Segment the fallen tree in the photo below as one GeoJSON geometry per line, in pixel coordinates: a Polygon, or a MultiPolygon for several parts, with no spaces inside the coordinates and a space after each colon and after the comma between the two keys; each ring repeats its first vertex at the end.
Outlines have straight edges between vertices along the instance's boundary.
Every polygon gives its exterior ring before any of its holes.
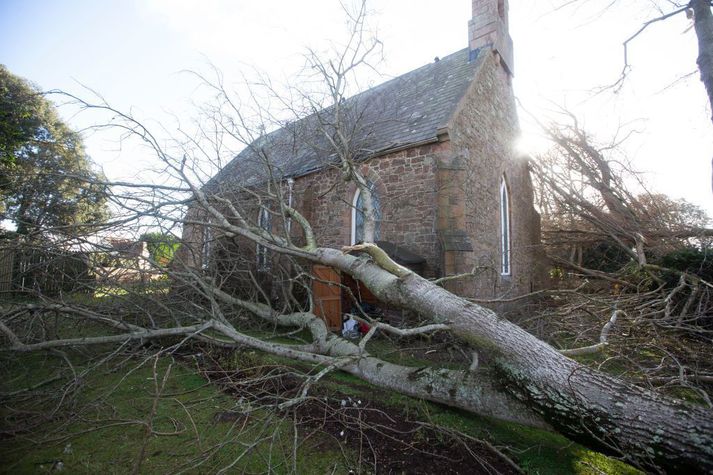
{"type": "MultiPolygon", "coordinates": [[[[247,346],[271,353],[349,372],[375,384],[413,396],[434,401],[486,415],[533,425],[551,427],[578,442],[621,457],[632,464],[649,469],[706,471],[713,468],[713,422],[710,411],[688,405],[603,374],[578,363],[491,311],[455,295],[394,262],[373,243],[342,250],[307,246],[300,247],[264,236],[259,229],[249,225],[231,224],[237,216],[227,217],[209,203],[201,190],[195,188],[195,196],[213,216],[212,227],[228,235],[242,236],[282,254],[335,268],[364,283],[381,301],[429,317],[434,325],[411,332],[450,331],[479,354],[483,365],[459,371],[399,366],[374,358],[365,351],[366,336],[358,345],[327,332],[323,321],[309,312],[282,314],[265,304],[239,299],[222,290],[211,277],[183,269],[172,276],[189,284],[205,298],[212,312],[195,312],[193,325],[166,328],[153,328],[131,324],[106,314],[95,314],[76,305],[14,307],[3,315],[1,329],[10,343],[4,350],[33,351],[77,345],[110,343],[166,337],[195,338],[247,346]],[[25,342],[9,327],[24,312],[53,315],[70,312],[124,331],[117,335],[78,339],[25,342]],[[298,346],[269,342],[247,335],[222,315],[221,307],[236,306],[276,325],[309,329],[313,339],[309,344],[298,346]],[[367,252],[356,257],[351,251],[367,252]]],[[[391,330],[377,325],[373,329],[391,330]]]]}
{"type": "MultiPolygon", "coordinates": [[[[279,326],[308,328],[312,336],[311,344],[296,347],[265,341],[242,333],[233,325],[219,318],[205,319],[199,324],[183,327],[148,329],[103,316],[90,318],[129,331],[117,335],[71,340],[53,340],[32,344],[24,343],[5,323],[0,328],[12,344],[3,350],[32,351],[76,345],[110,343],[174,336],[205,339],[220,343],[237,344],[323,366],[328,370],[343,370],[382,387],[486,415],[531,425],[550,427],[578,442],[621,457],[628,462],[647,469],[707,471],[713,466],[713,422],[710,411],[688,405],[596,371],[578,363],[491,311],[460,298],[392,262],[386,261],[376,247],[369,245],[365,248],[376,258],[356,257],[340,250],[319,248],[310,251],[283,249],[319,263],[333,266],[363,282],[382,300],[432,317],[435,327],[412,330],[418,332],[448,329],[475,349],[488,360],[487,366],[459,371],[440,369],[406,367],[392,364],[371,356],[364,348],[368,335],[357,345],[328,332],[322,320],[307,312],[279,314],[267,305],[239,300],[216,288],[209,289],[218,301],[240,307],[279,326]]],[[[27,306],[24,311],[57,310],[50,307],[27,306]]],[[[13,319],[19,315],[23,308],[14,310],[13,319]]],[[[386,331],[390,328],[374,326],[386,331]]]]}
{"type": "MultiPolygon", "coordinates": [[[[111,123],[100,125],[117,127],[150,146],[163,165],[161,183],[96,183],[113,186],[112,201],[118,209],[113,222],[105,224],[107,229],[145,222],[147,218],[163,230],[172,229],[179,223],[204,228],[204,242],[216,247],[226,242],[257,248],[258,258],[269,250],[285,261],[269,278],[285,280],[281,294],[274,298],[261,285],[257,276],[242,266],[240,254],[226,254],[221,261],[221,273],[182,264],[175,258],[171,269],[162,269],[172,281],[170,297],[143,291],[119,296],[126,304],[135,306],[138,317],[118,318],[117,307],[108,306],[100,311],[66,300],[7,306],[0,317],[0,332],[6,336],[3,351],[29,352],[72,346],[172,338],[175,346],[193,338],[227,346],[239,345],[314,364],[321,370],[304,380],[301,395],[280,405],[288,407],[307,394],[310,385],[329,371],[343,370],[374,384],[413,396],[493,417],[556,430],[571,439],[648,470],[708,472],[713,471],[713,413],[604,374],[579,363],[490,310],[458,296],[393,261],[374,243],[376,219],[369,184],[357,166],[364,152],[353,142],[352,112],[343,107],[344,82],[376,44],[363,43],[363,11],[355,16],[356,24],[345,52],[336,61],[320,62],[314,57],[312,70],[324,75],[331,113],[308,133],[327,135],[335,165],[345,180],[352,181],[364,195],[364,244],[340,249],[320,246],[308,219],[293,207],[285,190],[286,177],[258,144],[265,127],[248,128],[249,118],[219,83],[211,84],[219,99],[219,107],[208,111],[209,116],[224,120],[226,107],[237,117],[201,130],[210,145],[201,147],[191,135],[171,154],[141,122],[102,103],[94,104],[73,98],[83,109],[110,113],[111,123]],[[394,328],[361,315],[373,328],[356,344],[329,332],[323,320],[316,317],[308,286],[314,277],[302,269],[314,264],[329,266],[363,283],[382,303],[410,311],[430,321],[413,329],[394,328]],[[469,367],[458,370],[397,365],[369,354],[365,347],[376,331],[398,335],[450,332],[475,355],[469,367]],[[267,173],[262,182],[238,185],[228,195],[206,184],[201,159],[211,156],[228,137],[253,147],[267,173]],[[44,319],[72,315],[107,325],[119,333],[78,339],[62,339],[24,327],[28,317],[44,319]],[[310,341],[295,345],[251,336],[251,321],[230,315],[234,308],[276,327],[309,330],[310,341]],[[285,223],[280,233],[269,228],[231,196],[248,196],[251,203],[268,204],[272,219],[285,223]],[[227,280],[229,276],[240,276],[250,289],[232,292],[227,280]],[[300,227],[302,242],[292,239],[290,227],[300,227]],[[179,299],[184,307],[171,307],[179,299]]],[[[322,110],[321,103],[310,102],[307,111],[322,110]]],[[[196,244],[185,241],[186,249],[196,244]]]]}

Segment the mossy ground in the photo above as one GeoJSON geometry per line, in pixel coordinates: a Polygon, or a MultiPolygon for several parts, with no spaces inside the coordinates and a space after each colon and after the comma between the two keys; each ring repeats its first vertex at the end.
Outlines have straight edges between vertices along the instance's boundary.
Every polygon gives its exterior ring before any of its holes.
{"type": "MultiPolygon", "coordinates": [[[[516,462],[526,474],[570,474],[591,475],[604,473],[611,474],[640,474],[638,470],[622,462],[574,443],[559,434],[478,416],[434,403],[418,400],[379,388],[343,372],[334,371],[322,380],[313,390],[332,397],[346,397],[374,401],[391,413],[400,412],[409,420],[425,422],[461,433],[490,443],[516,462]]],[[[422,366],[430,362],[417,357],[418,351],[401,350],[384,340],[375,340],[367,346],[371,353],[398,364],[422,366]]],[[[248,358],[250,365],[259,363],[290,366],[295,364],[283,358],[250,351],[244,356],[237,354],[231,357],[236,364],[243,365],[243,358],[248,358]]]]}
{"type": "Polygon", "coordinates": [[[534,474],[636,474],[640,472],[626,464],[571,442],[558,434],[510,423],[486,418],[432,403],[417,400],[393,393],[386,394],[355,378],[344,374],[335,374],[325,384],[335,384],[334,389],[346,392],[353,398],[369,396],[374,397],[375,391],[383,396],[382,401],[390,408],[403,411],[409,419],[423,421],[457,431],[472,437],[489,442],[517,463],[525,473],[534,474]]]}
{"type": "MultiPolygon", "coordinates": [[[[0,415],[4,437],[0,439],[1,473],[43,473],[55,470],[60,461],[66,473],[130,473],[141,458],[140,473],[214,473],[229,466],[228,473],[347,473],[356,455],[317,431],[306,438],[295,427],[291,418],[273,410],[250,407],[250,403],[229,396],[202,376],[197,367],[164,353],[155,361],[156,347],[144,351],[142,358],[135,351],[106,356],[117,349],[110,347],[95,347],[61,353],[0,354],[0,415]],[[157,400],[156,385],[161,383],[170,365],[170,373],[157,400]],[[153,423],[154,434],[146,438],[146,422],[153,423]],[[48,382],[32,390],[12,394],[48,382]],[[149,418],[156,400],[156,413],[149,418]]],[[[512,459],[528,474],[560,474],[637,473],[631,467],[575,444],[556,434],[483,418],[435,404],[416,400],[377,388],[346,374],[334,371],[312,388],[313,393],[335,398],[350,396],[371,401],[390,414],[443,427],[490,443],[512,459]]],[[[298,374],[309,370],[306,365],[249,350],[229,352],[221,363],[224,369],[253,367],[261,365],[295,369],[298,374]]],[[[399,349],[387,340],[375,338],[368,348],[370,352],[396,363],[420,366],[433,363],[422,358],[423,352],[399,349]]],[[[105,330],[89,325],[64,325],[58,336],[94,336],[105,330]]],[[[451,366],[446,357],[443,366],[451,366]]]]}
{"type": "MultiPolygon", "coordinates": [[[[67,388],[60,379],[22,396],[7,397],[8,393],[30,387],[67,368],[66,363],[56,355],[32,354],[4,360],[1,371],[3,431],[22,430],[13,436],[0,439],[2,458],[0,473],[42,473],[56,471],[60,463],[66,473],[131,473],[141,457],[140,473],[214,473],[235,463],[229,473],[264,473],[270,468],[277,473],[311,473],[346,472],[348,463],[340,449],[330,450],[315,437],[293,444],[294,428],[290,421],[271,411],[250,409],[220,391],[187,366],[173,362],[171,356],[161,356],[156,364],[156,374],[160,385],[170,365],[171,369],[151,420],[154,433],[146,439],[146,426],[155,398],[154,359],[113,359],[98,366],[81,378],[81,388],[67,388]],[[63,399],[60,410],[51,414],[59,399],[63,399]],[[51,396],[67,389],[66,397],[61,398],[51,396]],[[144,457],[139,456],[145,442],[144,457]]],[[[97,361],[74,354],[71,358],[75,371],[81,373],[97,361]]]]}

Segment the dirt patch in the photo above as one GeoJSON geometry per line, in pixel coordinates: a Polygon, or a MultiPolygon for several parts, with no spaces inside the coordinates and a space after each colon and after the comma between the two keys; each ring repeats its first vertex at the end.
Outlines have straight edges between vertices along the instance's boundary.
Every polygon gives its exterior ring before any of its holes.
{"type": "Polygon", "coordinates": [[[426,424],[408,420],[402,413],[380,407],[372,401],[342,399],[337,406],[329,400],[325,401],[316,398],[298,407],[296,415],[299,421],[307,427],[316,428],[332,437],[335,442],[346,446],[359,455],[355,473],[460,474],[481,474],[519,473],[501,455],[483,442],[461,436],[426,424]]]}
{"type": "MultiPolygon", "coordinates": [[[[380,403],[378,394],[374,394],[371,399],[359,399],[313,387],[309,390],[311,397],[288,410],[290,418],[298,423],[301,439],[305,444],[316,434],[314,449],[343,447],[356,456],[351,473],[406,474],[503,474],[522,473],[509,460],[487,443],[446,429],[409,419],[405,413],[380,403]]],[[[300,392],[302,379],[276,367],[261,367],[228,371],[222,369],[217,358],[205,358],[199,366],[204,375],[232,396],[275,406],[300,392]]],[[[222,414],[215,417],[221,419],[228,416],[222,414]]]]}

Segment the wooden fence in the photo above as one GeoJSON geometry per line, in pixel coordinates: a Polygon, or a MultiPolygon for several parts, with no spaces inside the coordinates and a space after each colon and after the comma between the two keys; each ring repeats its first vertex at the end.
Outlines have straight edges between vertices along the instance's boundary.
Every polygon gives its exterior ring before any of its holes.
{"type": "Polygon", "coordinates": [[[56,295],[63,292],[69,292],[90,291],[93,287],[94,279],[89,272],[90,268],[86,256],[81,253],[72,253],[67,251],[21,246],[23,247],[0,247],[0,299],[3,295],[16,294],[56,295]]]}

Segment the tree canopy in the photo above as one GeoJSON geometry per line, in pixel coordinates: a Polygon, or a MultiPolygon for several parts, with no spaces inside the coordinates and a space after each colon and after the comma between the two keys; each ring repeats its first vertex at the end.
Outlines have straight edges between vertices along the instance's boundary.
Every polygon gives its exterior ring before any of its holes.
{"type": "Polygon", "coordinates": [[[66,125],[58,115],[55,107],[34,85],[10,72],[4,65],[0,66],[0,218],[14,222],[19,234],[37,233],[52,226],[54,232],[60,232],[68,227],[83,227],[100,222],[106,217],[106,194],[102,174],[94,169],[94,165],[85,152],[81,136],[66,125]]]}

